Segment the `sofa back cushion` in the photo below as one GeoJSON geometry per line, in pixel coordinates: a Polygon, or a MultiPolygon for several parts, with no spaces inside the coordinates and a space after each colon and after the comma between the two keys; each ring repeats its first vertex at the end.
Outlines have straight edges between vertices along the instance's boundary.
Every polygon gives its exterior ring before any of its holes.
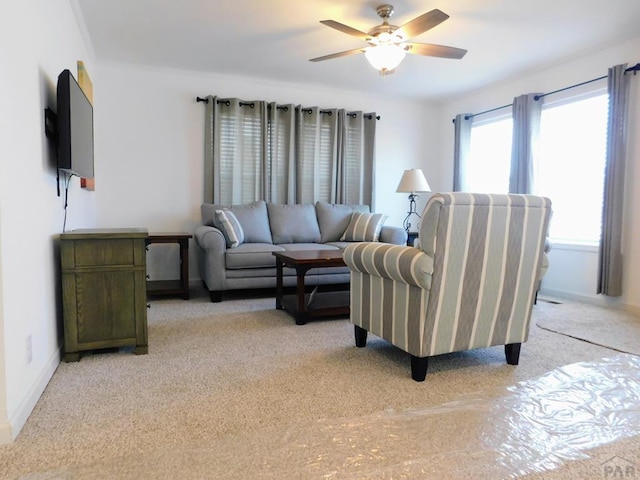
{"type": "Polygon", "coordinates": [[[298,204],[290,205],[269,203],[267,206],[270,227],[274,244],[303,243],[316,243],[320,242],[321,237],[315,209],[313,204],[298,204]]]}
{"type": "Polygon", "coordinates": [[[318,201],[316,204],[316,210],[318,222],[321,234],[321,242],[323,243],[340,241],[341,238],[348,226],[352,217],[352,213],[356,211],[364,213],[369,213],[369,206],[365,205],[332,204],[318,201]]]}
{"type": "Polygon", "coordinates": [[[202,220],[204,225],[213,226],[220,229],[222,226],[215,214],[216,210],[222,210],[227,209],[233,212],[243,230],[245,243],[273,243],[270,230],[269,221],[266,204],[264,201],[256,201],[249,204],[239,205],[203,204],[201,208],[202,220]]]}

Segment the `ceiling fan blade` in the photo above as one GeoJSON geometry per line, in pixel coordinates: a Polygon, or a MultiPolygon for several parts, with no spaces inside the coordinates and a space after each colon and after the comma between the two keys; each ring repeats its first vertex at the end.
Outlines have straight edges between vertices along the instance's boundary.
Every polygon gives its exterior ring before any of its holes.
{"type": "Polygon", "coordinates": [[[406,44],[408,53],[419,55],[455,59],[461,59],[467,52],[467,50],[451,47],[432,44],[414,43],[408,42],[406,44]]]}
{"type": "Polygon", "coordinates": [[[340,57],[354,54],[364,52],[364,49],[360,48],[362,49],[355,49],[341,52],[314,58],[309,60],[309,61],[314,62],[322,61],[340,57]]]}
{"type": "Polygon", "coordinates": [[[340,31],[347,34],[354,36],[366,41],[370,40],[372,38],[369,34],[343,24],[332,20],[321,20],[320,23],[340,31]]]}
{"type": "Polygon", "coordinates": [[[404,34],[406,39],[409,39],[422,33],[438,25],[450,17],[446,14],[438,9],[433,10],[415,18],[399,28],[399,30],[404,34]]]}

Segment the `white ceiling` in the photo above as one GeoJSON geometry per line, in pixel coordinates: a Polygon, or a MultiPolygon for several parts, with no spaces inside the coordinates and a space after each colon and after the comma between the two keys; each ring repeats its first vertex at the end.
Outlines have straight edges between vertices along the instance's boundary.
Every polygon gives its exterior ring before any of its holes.
{"type": "Polygon", "coordinates": [[[505,78],[521,75],[590,51],[637,37],[640,23],[640,0],[392,0],[395,11],[390,23],[400,26],[421,14],[437,8],[451,16],[448,20],[411,40],[422,43],[433,43],[467,49],[468,53],[461,61],[408,55],[392,76],[380,77],[361,54],[316,63],[308,62],[310,58],[365,46],[361,40],[320,24],[319,20],[332,19],[366,32],[382,22],[374,9],[385,1],[352,0],[74,0],[76,9],[84,18],[84,23],[97,59],[231,75],[235,75],[361,91],[374,94],[399,95],[429,99],[447,98],[505,78]]]}

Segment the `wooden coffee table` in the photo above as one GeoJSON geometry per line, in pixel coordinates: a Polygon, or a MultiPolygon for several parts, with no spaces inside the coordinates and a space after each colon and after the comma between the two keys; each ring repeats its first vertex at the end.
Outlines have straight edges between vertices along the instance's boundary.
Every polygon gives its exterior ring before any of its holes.
{"type": "Polygon", "coordinates": [[[293,315],[297,325],[304,325],[310,318],[343,315],[350,315],[349,290],[333,291],[319,291],[315,290],[311,293],[305,293],[305,275],[312,268],[345,267],[342,250],[305,250],[303,251],[272,252],[276,259],[277,277],[276,300],[276,308],[285,310],[293,315]],[[297,277],[296,290],[295,295],[284,295],[283,282],[283,272],[284,266],[295,268],[297,277]]]}

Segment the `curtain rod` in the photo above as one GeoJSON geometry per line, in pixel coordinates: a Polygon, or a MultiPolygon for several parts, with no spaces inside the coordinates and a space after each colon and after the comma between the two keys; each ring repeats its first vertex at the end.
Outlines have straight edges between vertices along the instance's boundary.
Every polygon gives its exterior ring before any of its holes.
{"type": "MultiPolygon", "coordinates": [[[[253,102],[239,102],[240,106],[249,106],[254,109],[255,105],[253,102]]],[[[208,98],[204,98],[197,96],[196,99],[197,102],[202,102],[207,103],[209,102],[208,98]]],[[[322,114],[327,114],[332,115],[332,111],[328,110],[320,110],[319,112],[322,114]]],[[[301,110],[306,113],[311,113],[313,109],[309,108],[302,108],[301,110]]],[[[218,99],[217,102],[221,103],[225,102],[228,107],[231,101],[218,99]]],[[[281,109],[285,111],[289,111],[287,106],[277,106],[277,109],[281,109]]],[[[373,115],[371,113],[362,115],[368,119],[372,119],[373,115]]],[[[357,114],[354,112],[347,112],[346,114],[354,118],[357,114]]],[[[375,117],[378,120],[382,119],[379,115],[375,117]]]]}
{"type": "MultiPolygon", "coordinates": [[[[607,75],[603,76],[573,85],[569,86],[553,91],[535,96],[534,99],[536,101],[548,95],[550,95],[595,82],[596,81],[602,80],[607,78],[607,75]]],[[[512,104],[505,105],[488,110],[480,112],[475,114],[465,115],[464,119],[469,120],[470,118],[513,106],[513,102],[512,104]]],[[[639,70],[640,72],[640,63],[638,63],[632,67],[627,68],[624,73],[633,72],[635,76],[639,70]]],[[[451,121],[455,123],[455,118],[451,121]]]]}

